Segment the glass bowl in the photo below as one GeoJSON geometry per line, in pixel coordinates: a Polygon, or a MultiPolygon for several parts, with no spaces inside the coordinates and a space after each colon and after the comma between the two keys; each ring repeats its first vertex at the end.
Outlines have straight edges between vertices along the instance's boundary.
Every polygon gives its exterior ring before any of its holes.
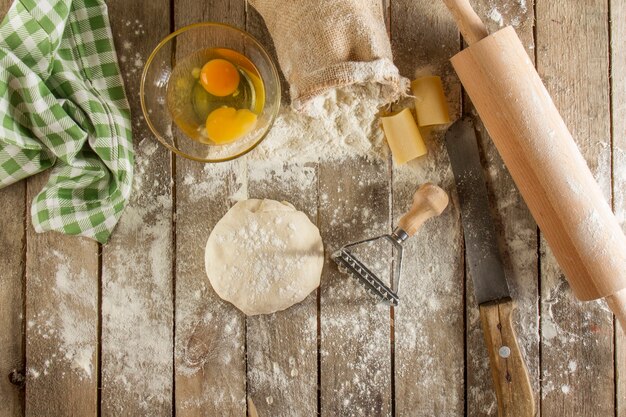
{"type": "Polygon", "coordinates": [[[269,55],[260,43],[250,35],[239,29],[225,24],[208,22],[193,24],[179,29],[162,40],[153,51],[145,64],[141,80],[140,91],[141,106],[145,120],[159,142],[175,153],[189,159],[207,163],[228,161],[243,155],[255,148],[267,135],[279,110],[281,93],[278,72],[269,55]],[[177,61],[195,52],[210,48],[225,48],[233,50],[245,56],[256,66],[264,85],[265,101],[263,108],[257,116],[257,123],[251,132],[231,143],[222,145],[202,143],[191,138],[176,125],[168,108],[167,98],[169,81],[177,61]]]}

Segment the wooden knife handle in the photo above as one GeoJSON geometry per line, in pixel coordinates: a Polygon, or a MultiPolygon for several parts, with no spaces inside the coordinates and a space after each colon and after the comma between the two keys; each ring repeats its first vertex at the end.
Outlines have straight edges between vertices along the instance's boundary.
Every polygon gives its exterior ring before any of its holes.
{"type": "Polygon", "coordinates": [[[512,326],[511,315],[513,309],[512,300],[499,303],[479,306],[481,320],[486,344],[489,354],[492,375],[498,403],[499,417],[531,417],[535,415],[535,404],[526,365],[520,351],[514,330],[512,326]]]}

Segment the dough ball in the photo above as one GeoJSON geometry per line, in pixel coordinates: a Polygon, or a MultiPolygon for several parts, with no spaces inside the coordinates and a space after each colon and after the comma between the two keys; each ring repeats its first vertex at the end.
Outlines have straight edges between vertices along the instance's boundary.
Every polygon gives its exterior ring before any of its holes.
{"type": "Polygon", "coordinates": [[[205,264],[208,277],[216,293],[223,299],[232,303],[247,315],[268,314],[285,309],[301,301],[312,291],[319,286],[323,262],[323,245],[319,231],[303,212],[296,210],[290,203],[271,200],[250,199],[235,204],[216,225],[208,238],[205,255],[205,264]]]}

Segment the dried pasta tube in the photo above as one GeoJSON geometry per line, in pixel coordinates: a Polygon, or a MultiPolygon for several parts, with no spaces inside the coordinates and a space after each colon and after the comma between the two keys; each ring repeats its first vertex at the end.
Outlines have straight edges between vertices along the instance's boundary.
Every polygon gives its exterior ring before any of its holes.
{"type": "Polygon", "coordinates": [[[447,103],[440,77],[436,76],[425,76],[412,81],[411,85],[413,94],[415,97],[415,107],[418,124],[420,126],[425,126],[445,124],[450,122],[447,103]]]}
{"type": "Polygon", "coordinates": [[[397,164],[403,164],[413,159],[426,154],[427,149],[411,112],[408,108],[396,114],[381,118],[384,132],[388,143],[394,158],[397,164]]]}

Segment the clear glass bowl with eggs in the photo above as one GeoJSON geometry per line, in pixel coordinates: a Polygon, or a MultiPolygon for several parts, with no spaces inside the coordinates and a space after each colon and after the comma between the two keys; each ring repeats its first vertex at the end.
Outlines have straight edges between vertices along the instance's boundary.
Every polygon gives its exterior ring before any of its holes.
{"type": "Polygon", "coordinates": [[[267,135],[279,110],[281,93],[277,69],[269,55],[260,43],[246,32],[228,25],[217,23],[199,23],[184,27],[172,33],[160,42],[149,57],[143,71],[140,88],[141,105],[145,120],[159,142],[178,155],[200,162],[221,162],[231,160],[243,155],[255,148],[267,135]]]}

